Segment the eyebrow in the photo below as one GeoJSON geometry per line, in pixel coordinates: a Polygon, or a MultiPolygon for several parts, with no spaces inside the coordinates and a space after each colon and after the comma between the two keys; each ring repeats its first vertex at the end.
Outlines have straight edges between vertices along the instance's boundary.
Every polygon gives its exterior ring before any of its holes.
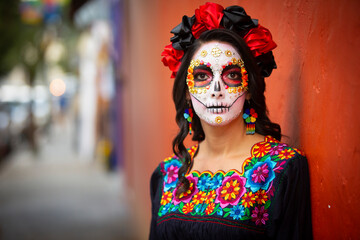
{"type": "Polygon", "coordinates": [[[242,69],[237,65],[228,65],[223,69],[223,73],[224,72],[228,70],[236,68],[240,70],[242,69]]]}
{"type": "Polygon", "coordinates": [[[201,65],[194,67],[193,71],[197,70],[198,69],[210,71],[212,71],[210,67],[208,67],[205,65],[201,65]]]}

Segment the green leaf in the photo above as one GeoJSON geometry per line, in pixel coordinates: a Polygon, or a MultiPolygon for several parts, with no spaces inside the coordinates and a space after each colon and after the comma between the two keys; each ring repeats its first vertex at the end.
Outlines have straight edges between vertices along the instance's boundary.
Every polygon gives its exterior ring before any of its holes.
{"type": "Polygon", "coordinates": [[[228,216],[230,213],[231,212],[229,212],[225,214],[224,217],[224,218],[228,216]]]}
{"type": "Polygon", "coordinates": [[[271,204],[271,200],[268,200],[265,204],[264,209],[268,209],[271,204]]]}
{"type": "Polygon", "coordinates": [[[184,204],[182,203],[184,202],[181,202],[178,208],[178,210],[182,213],[184,213],[182,209],[184,204]]]}
{"type": "Polygon", "coordinates": [[[158,216],[162,216],[162,212],[163,206],[161,206],[160,210],[159,208],[158,216]]]}
{"type": "Polygon", "coordinates": [[[224,208],[223,211],[225,212],[229,212],[230,210],[230,208],[224,208]]]}
{"type": "Polygon", "coordinates": [[[249,208],[247,208],[246,207],[245,212],[248,217],[250,215],[250,211],[249,208]]]}
{"type": "Polygon", "coordinates": [[[248,220],[253,218],[250,216],[245,216],[239,220],[248,220]]]}
{"type": "Polygon", "coordinates": [[[232,171],[228,172],[225,176],[226,178],[226,176],[230,176],[233,175],[234,171],[232,171]]]}

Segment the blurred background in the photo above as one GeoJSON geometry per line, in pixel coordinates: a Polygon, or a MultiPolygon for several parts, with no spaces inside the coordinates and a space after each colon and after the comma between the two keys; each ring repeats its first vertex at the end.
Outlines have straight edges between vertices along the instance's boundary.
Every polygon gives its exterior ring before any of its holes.
{"type": "MultiPolygon", "coordinates": [[[[152,172],[162,160],[171,154],[171,142],[177,131],[171,93],[173,80],[168,69],[162,66],[160,54],[171,38],[170,30],[180,23],[182,15],[192,16],[195,9],[206,1],[194,0],[13,0],[0,2],[0,239],[147,239],[151,212],[149,193],[149,180],[152,172]]],[[[359,235],[360,164],[359,136],[360,130],[360,114],[358,110],[360,83],[359,64],[360,18],[357,12],[360,6],[359,1],[312,0],[234,1],[215,1],[225,7],[236,4],[243,6],[251,17],[259,19],[261,25],[269,28],[278,47],[273,51],[279,68],[267,79],[266,97],[271,119],[282,126],[284,141],[305,151],[310,165],[314,239],[357,239],[359,235]]],[[[194,144],[188,138],[187,145],[194,144]]]]}

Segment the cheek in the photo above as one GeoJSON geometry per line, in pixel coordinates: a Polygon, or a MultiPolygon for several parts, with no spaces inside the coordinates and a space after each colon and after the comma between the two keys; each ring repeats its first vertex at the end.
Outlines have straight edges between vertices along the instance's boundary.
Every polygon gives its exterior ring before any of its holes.
{"type": "Polygon", "coordinates": [[[246,99],[246,94],[244,93],[239,97],[238,97],[236,101],[233,103],[232,108],[232,112],[236,114],[237,113],[238,113],[242,112],[244,105],[244,103],[246,99]]]}
{"type": "Polygon", "coordinates": [[[201,96],[195,98],[192,94],[190,94],[192,103],[194,109],[197,114],[204,112],[206,109],[205,105],[204,107],[205,102],[201,98],[201,96]]]}

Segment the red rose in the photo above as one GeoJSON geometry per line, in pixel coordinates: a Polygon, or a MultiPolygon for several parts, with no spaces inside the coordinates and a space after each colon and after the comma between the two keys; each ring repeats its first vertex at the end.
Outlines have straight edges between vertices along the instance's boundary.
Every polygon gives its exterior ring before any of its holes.
{"type": "Polygon", "coordinates": [[[184,54],[184,52],[180,50],[177,50],[172,47],[172,44],[168,44],[170,45],[165,46],[164,50],[161,55],[162,57],[163,55],[162,61],[164,65],[169,67],[169,68],[172,72],[171,78],[175,78],[177,72],[179,68],[181,63],[181,59],[184,54]]]}
{"type": "Polygon", "coordinates": [[[277,47],[276,43],[272,40],[272,36],[269,30],[259,25],[255,28],[252,28],[243,38],[250,49],[254,57],[256,57],[260,55],[268,52],[272,50],[277,47]]]}
{"type": "Polygon", "coordinates": [[[211,3],[207,2],[206,4],[201,6],[197,9],[195,11],[195,17],[196,19],[194,24],[192,27],[192,33],[195,38],[198,39],[201,34],[202,33],[207,30],[220,28],[219,27],[222,18],[224,14],[223,13],[224,8],[220,5],[215,3],[211,3]]]}

